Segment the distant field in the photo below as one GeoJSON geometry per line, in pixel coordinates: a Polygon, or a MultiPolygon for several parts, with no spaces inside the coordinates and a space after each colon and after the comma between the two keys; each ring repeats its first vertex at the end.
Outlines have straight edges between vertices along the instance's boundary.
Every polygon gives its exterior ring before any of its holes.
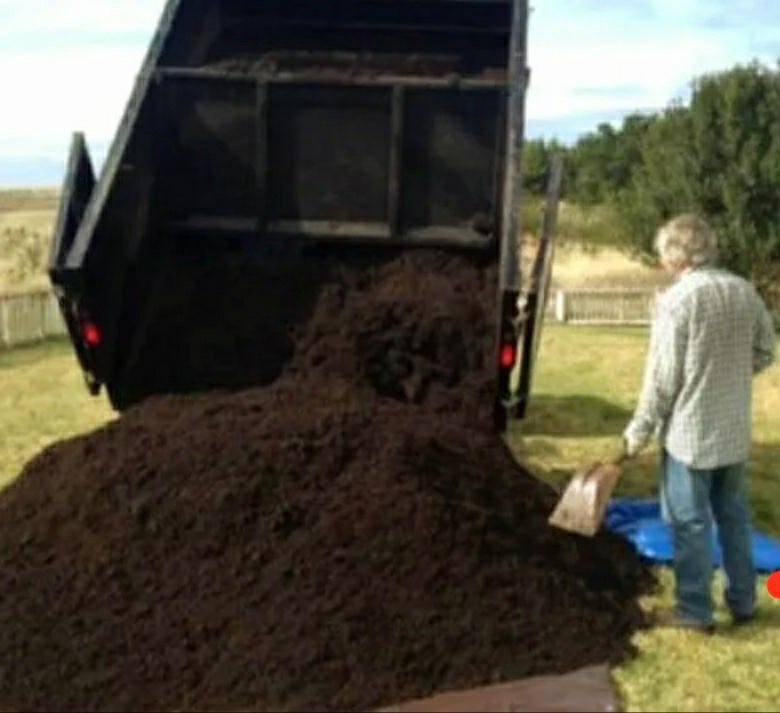
{"type": "MultiPolygon", "coordinates": [[[[559,210],[558,245],[553,275],[554,285],[563,288],[620,286],[653,287],[667,283],[661,273],[637,260],[626,247],[627,240],[615,227],[615,220],[609,209],[601,207],[584,208],[564,202],[559,210]]],[[[48,256],[48,246],[58,207],[59,191],[55,189],[0,190],[0,291],[46,285],[43,263],[36,266],[29,263],[38,256],[48,256]],[[17,250],[20,237],[27,242],[27,251],[17,250]]],[[[536,245],[532,234],[537,232],[541,216],[541,208],[538,200],[530,198],[526,205],[526,224],[529,229],[524,249],[525,265],[530,265],[536,245]]]]}
{"type": "MultiPolygon", "coordinates": [[[[554,287],[569,289],[582,288],[645,288],[650,289],[669,285],[669,278],[658,268],[645,264],[629,253],[617,247],[601,246],[593,248],[578,242],[561,241],[557,248],[553,266],[552,283],[554,287]]],[[[530,242],[529,250],[533,249],[530,242]]]]}
{"type": "MultiPolygon", "coordinates": [[[[668,285],[668,279],[659,269],[643,262],[634,255],[628,236],[621,232],[613,209],[607,206],[593,206],[585,208],[562,200],[560,205],[556,235],[556,252],[553,270],[553,286],[566,289],[615,287],[652,288],[668,285]]],[[[522,220],[527,233],[523,245],[524,269],[529,270],[538,244],[537,239],[540,233],[543,211],[541,199],[531,197],[526,202],[522,220]]]]}
{"type": "Polygon", "coordinates": [[[41,188],[39,189],[14,189],[0,190],[0,213],[4,213],[16,211],[56,211],[59,198],[59,188],[41,188]]]}
{"type": "Polygon", "coordinates": [[[59,193],[58,189],[19,189],[0,191],[0,292],[11,290],[21,290],[45,285],[47,281],[44,269],[45,261],[48,255],[48,247],[58,207],[59,193]]]}

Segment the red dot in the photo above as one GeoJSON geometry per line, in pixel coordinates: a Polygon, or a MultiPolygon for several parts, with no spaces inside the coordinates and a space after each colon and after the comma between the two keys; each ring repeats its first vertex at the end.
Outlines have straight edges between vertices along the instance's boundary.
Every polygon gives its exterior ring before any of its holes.
{"type": "Polygon", "coordinates": [[[517,349],[515,345],[511,344],[507,344],[502,347],[500,354],[500,364],[503,368],[508,369],[512,368],[515,364],[517,356],[517,349]]]}
{"type": "Polygon", "coordinates": [[[96,348],[100,346],[102,341],[102,333],[99,327],[94,322],[87,321],[82,326],[82,333],[87,346],[92,348],[96,348]]]}
{"type": "Polygon", "coordinates": [[[774,599],[780,599],[780,571],[776,571],[770,576],[767,581],[767,589],[770,596],[774,599]]]}

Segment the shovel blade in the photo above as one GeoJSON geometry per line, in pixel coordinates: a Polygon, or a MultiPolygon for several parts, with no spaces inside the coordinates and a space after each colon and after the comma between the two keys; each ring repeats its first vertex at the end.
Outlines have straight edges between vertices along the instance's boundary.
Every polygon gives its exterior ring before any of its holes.
{"type": "Polygon", "coordinates": [[[621,474],[621,470],[617,465],[597,463],[588,468],[575,474],[568,485],[548,521],[554,527],[585,536],[593,537],[599,529],[603,520],[607,504],[621,474]]]}

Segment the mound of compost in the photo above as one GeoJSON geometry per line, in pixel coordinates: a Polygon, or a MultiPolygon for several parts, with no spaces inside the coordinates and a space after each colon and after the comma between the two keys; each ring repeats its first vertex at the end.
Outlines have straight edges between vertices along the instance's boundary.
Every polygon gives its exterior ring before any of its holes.
{"type": "Polygon", "coordinates": [[[190,259],[163,263],[149,290],[146,315],[138,317],[137,342],[128,347],[121,376],[121,403],[132,403],[155,393],[187,393],[212,389],[243,389],[271,383],[290,370],[339,374],[358,384],[371,384],[381,394],[415,402],[438,399],[491,403],[493,391],[489,383],[496,329],[496,268],[491,256],[468,256],[429,250],[407,251],[307,247],[254,262],[216,262],[190,259]]]}
{"type": "Polygon", "coordinates": [[[52,446],[37,456],[0,499],[0,708],[31,710],[255,710],[368,709],[430,694],[538,674],[560,673],[627,655],[632,632],[643,623],[636,599],[649,580],[629,545],[607,533],[588,540],[550,529],[546,522],[557,496],[516,463],[500,438],[490,431],[494,271],[461,258],[428,253],[397,258],[363,271],[347,270],[322,286],[307,319],[290,334],[294,353],[282,376],[265,388],[148,398],[96,433],[52,446]]]}

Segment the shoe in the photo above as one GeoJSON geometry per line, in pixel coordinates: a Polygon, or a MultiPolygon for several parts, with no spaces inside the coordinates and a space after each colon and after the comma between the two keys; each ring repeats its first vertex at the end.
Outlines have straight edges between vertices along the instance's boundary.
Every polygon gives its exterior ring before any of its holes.
{"type": "Polygon", "coordinates": [[[734,612],[731,612],[731,618],[733,626],[743,626],[751,623],[756,620],[756,611],[749,614],[742,614],[734,612]]]}
{"type": "Polygon", "coordinates": [[[682,629],[691,631],[695,631],[706,634],[713,634],[715,631],[715,624],[710,622],[704,622],[694,619],[682,616],[671,610],[659,612],[654,619],[656,627],[661,628],[682,629]]]}

